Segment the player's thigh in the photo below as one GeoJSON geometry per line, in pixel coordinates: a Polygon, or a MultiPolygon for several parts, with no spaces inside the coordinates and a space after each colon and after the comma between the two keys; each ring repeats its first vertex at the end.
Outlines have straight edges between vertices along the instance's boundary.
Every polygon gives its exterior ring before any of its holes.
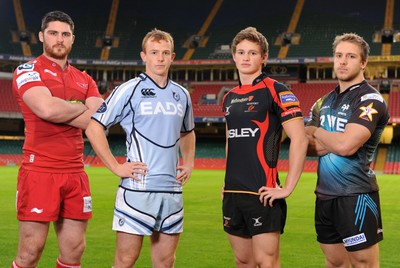
{"type": "Polygon", "coordinates": [[[258,263],[271,263],[271,262],[275,263],[279,258],[280,231],[264,233],[253,236],[252,240],[253,242],[253,251],[254,257],[258,263]]]}
{"type": "Polygon", "coordinates": [[[327,268],[336,267],[346,267],[346,268],[350,266],[350,262],[349,257],[345,248],[342,243],[330,244],[324,244],[320,243],[320,246],[325,256],[326,260],[326,266],[327,268]]]}
{"type": "Polygon", "coordinates": [[[155,231],[150,237],[152,257],[152,259],[162,263],[169,260],[174,259],[175,254],[178,244],[180,236],[180,234],[168,234],[162,233],[155,231]]]}
{"type": "Polygon", "coordinates": [[[254,261],[253,254],[253,249],[252,238],[250,237],[240,236],[228,234],[228,239],[231,245],[232,249],[234,253],[236,262],[243,263],[251,263],[254,261]]]}
{"type": "Polygon", "coordinates": [[[114,263],[113,267],[117,268],[128,267],[133,267],[139,257],[142,246],[143,240],[143,236],[139,235],[116,231],[116,249],[115,254],[114,263]]]}
{"type": "Polygon", "coordinates": [[[125,260],[129,260],[134,262],[139,257],[142,246],[143,240],[143,236],[141,235],[131,234],[117,231],[116,234],[116,262],[118,258],[120,261],[125,260]]]}
{"type": "Polygon", "coordinates": [[[87,227],[88,221],[86,220],[77,220],[61,218],[53,223],[58,240],[58,242],[61,256],[65,258],[62,259],[67,262],[74,262],[80,260],[81,257],[85,248],[85,235],[87,227]]]}
{"type": "Polygon", "coordinates": [[[359,267],[359,265],[368,263],[368,267],[379,267],[379,246],[378,244],[374,244],[373,246],[360,250],[348,252],[350,257],[351,264],[355,267],[359,267]]]}

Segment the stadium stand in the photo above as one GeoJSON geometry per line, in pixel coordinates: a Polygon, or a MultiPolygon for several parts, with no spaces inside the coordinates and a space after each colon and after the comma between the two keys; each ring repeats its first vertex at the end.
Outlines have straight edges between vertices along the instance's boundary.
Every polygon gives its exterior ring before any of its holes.
{"type": "Polygon", "coordinates": [[[400,144],[392,144],[392,145],[388,147],[388,150],[387,159],[385,163],[384,169],[384,173],[389,174],[400,174],[400,144]]]}
{"type": "Polygon", "coordinates": [[[390,121],[393,123],[400,123],[400,91],[391,91],[389,95],[389,102],[388,104],[389,108],[389,112],[391,116],[391,117],[390,121]]]}
{"type": "Polygon", "coordinates": [[[291,84],[291,88],[293,92],[300,101],[300,106],[302,110],[304,118],[309,115],[308,114],[314,102],[335,88],[338,85],[335,83],[325,83],[319,82],[321,83],[297,83],[291,84]]]}
{"type": "MultiPolygon", "coordinates": [[[[109,50],[109,60],[136,60],[140,66],[141,40],[146,33],[154,27],[171,32],[175,40],[176,61],[181,60],[188,50],[188,40],[197,34],[204,25],[208,26],[203,36],[199,36],[201,43],[194,43],[194,52],[191,56],[190,66],[184,67],[192,73],[206,69],[216,70],[227,68],[227,64],[220,68],[209,63],[199,66],[201,60],[216,59],[231,63],[230,75],[220,76],[227,82],[199,81],[184,81],[190,90],[196,118],[222,119],[223,115],[220,103],[223,93],[237,84],[229,80],[234,78],[230,50],[230,43],[237,32],[245,27],[253,26],[266,35],[270,44],[268,66],[274,66],[281,47],[278,37],[287,30],[295,10],[296,2],[291,0],[269,1],[247,0],[244,7],[249,8],[249,16],[240,16],[241,11],[236,1],[224,1],[211,21],[207,25],[206,20],[215,6],[216,0],[190,1],[178,0],[173,2],[159,1],[119,1],[119,7],[115,19],[114,36],[119,39],[118,46],[109,50]]],[[[291,64],[293,60],[305,60],[309,57],[323,57],[328,65],[332,52],[331,44],[335,36],[344,32],[357,32],[367,40],[371,47],[371,56],[379,57],[383,55],[383,44],[373,42],[373,32],[381,30],[387,20],[385,16],[386,1],[360,1],[336,0],[322,4],[312,1],[304,1],[295,32],[300,36],[300,44],[288,44],[285,67],[288,72],[277,75],[276,79],[287,83],[300,100],[304,116],[306,117],[313,103],[337,85],[330,80],[324,82],[325,77],[307,77],[308,67],[291,64]]],[[[45,0],[39,5],[34,1],[20,1],[24,19],[28,31],[37,35],[40,27],[41,16],[51,10],[63,10],[72,16],[76,25],[76,41],[69,59],[84,59],[99,60],[103,48],[98,46],[98,40],[103,37],[109,22],[110,8],[114,0],[88,0],[83,2],[69,1],[60,2],[45,0]]],[[[19,58],[22,54],[21,45],[10,37],[18,30],[12,1],[0,1],[0,8],[3,12],[0,18],[0,71],[12,72],[15,64],[3,63],[1,56],[8,54],[19,58]]],[[[224,141],[220,143],[199,142],[196,155],[196,168],[224,168],[224,141]]],[[[0,79],[0,118],[20,117],[19,108],[11,90],[11,80],[0,79]]],[[[20,164],[22,142],[0,140],[0,165],[20,164]]],[[[390,123],[400,123],[400,101],[399,80],[396,86],[387,90],[387,97],[391,116],[390,123]]],[[[97,78],[103,79],[103,73],[112,72],[117,74],[104,82],[111,85],[114,81],[129,78],[139,70],[131,68],[122,76],[118,67],[100,65],[87,72],[98,72],[97,78]]],[[[399,173],[399,158],[400,146],[396,143],[388,146],[387,157],[383,173],[399,173]]],[[[110,141],[112,150],[120,161],[124,161],[125,145],[113,137],[110,141]]],[[[102,164],[92,151],[89,143],[85,141],[85,164],[93,166],[102,164]]],[[[287,144],[282,143],[279,170],[286,170],[288,166],[287,157],[287,144]]],[[[398,79],[399,68],[398,64],[380,75],[398,79]]],[[[400,15],[396,1],[396,5],[392,20],[394,29],[400,29],[400,15]]],[[[304,171],[315,171],[317,167],[317,159],[308,157],[304,171]]],[[[398,42],[392,44],[390,53],[396,60],[400,55],[400,46],[398,42]]],[[[30,44],[33,56],[42,53],[42,43],[30,44]]],[[[326,71],[332,80],[332,67],[326,71]]],[[[109,89],[104,96],[111,94],[109,89]]]]}
{"type": "Polygon", "coordinates": [[[0,101],[0,113],[19,113],[20,111],[17,101],[12,92],[12,80],[8,80],[0,79],[0,92],[1,96],[0,101]]]}

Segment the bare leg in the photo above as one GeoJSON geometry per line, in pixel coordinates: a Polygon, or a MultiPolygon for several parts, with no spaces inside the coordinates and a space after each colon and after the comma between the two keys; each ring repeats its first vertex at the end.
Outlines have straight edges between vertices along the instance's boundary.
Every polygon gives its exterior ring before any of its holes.
{"type": "Polygon", "coordinates": [[[131,268],[136,262],[139,257],[143,241],[143,236],[125,233],[123,232],[117,232],[116,237],[116,250],[114,262],[114,268],[131,268]]]}
{"type": "Polygon", "coordinates": [[[234,253],[235,262],[237,267],[240,268],[254,268],[256,267],[256,263],[253,255],[253,251],[252,238],[250,237],[244,237],[232,235],[228,234],[228,238],[229,240],[234,253]]]}
{"type": "Polygon", "coordinates": [[[48,233],[50,223],[45,222],[19,221],[19,240],[17,254],[15,261],[17,265],[24,267],[35,267],[39,261],[45,245],[48,233]]]}
{"type": "Polygon", "coordinates": [[[320,244],[320,246],[325,256],[326,260],[326,268],[346,268],[350,267],[350,260],[347,252],[342,243],[337,243],[339,244],[320,244]]]}
{"type": "Polygon", "coordinates": [[[70,219],[60,218],[54,224],[55,231],[57,236],[60,253],[59,259],[63,262],[69,264],[76,264],[81,262],[81,259],[86,246],[85,234],[86,232],[88,221],[86,220],[74,220],[70,219]]]}
{"type": "Polygon", "coordinates": [[[175,259],[175,253],[178,245],[180,234],[166,234],[158,232],[154,232],[150,237],[151,245],[151,252],[153,267],[156,268],[170,268],[174,267],[175,259]]]}

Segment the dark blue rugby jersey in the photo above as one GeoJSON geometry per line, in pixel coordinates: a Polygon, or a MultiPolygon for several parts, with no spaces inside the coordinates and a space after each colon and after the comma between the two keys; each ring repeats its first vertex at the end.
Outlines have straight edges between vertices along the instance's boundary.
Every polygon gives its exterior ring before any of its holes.
{"type": "Polygon", "coordinates": [[[244,85],[236,87],[230,91],[224,96],[223,105],[227,126],[227,133],[228,153],[226,166],[225,183],[225,191],[234,192],[257,193],[259,188],[263,186],[275,187],[279,182],[277,168],[277,164],[282,133],[282,125],[291,120],[303,120],[302,114],[299,106],[299,102],[295,95],[284,85],[272,79],[267,78],[265,74],[262,74],[253,81],[252,85],[244,85]]]}
{"type": "Polygon", "coordinates": [[[342,93],[339,92],[339,87],[321,98],[315,103],[311,109],[311,120],[307,125],[320,126],[326,130],[333,132],[344,132],[345,128],[348,123],[353,123],[360,124],[368,128],[371,133],[369,140],[354,154],[350,156],[341,156],[333,153],[329,153],[319,158],[318,175],[318,180],[316,190],[316,194],[321,197],[329,198],[339,196],[349,196],[362,193],[367,193],[378,191],[378,186],[374,171],[370,168],[370,164],[373,159],[373,155],[379,143],[381,135],[390,117],[388,112],[387,105],[380,93],[365,81],[361,83],[353,86],[342,93]]]}

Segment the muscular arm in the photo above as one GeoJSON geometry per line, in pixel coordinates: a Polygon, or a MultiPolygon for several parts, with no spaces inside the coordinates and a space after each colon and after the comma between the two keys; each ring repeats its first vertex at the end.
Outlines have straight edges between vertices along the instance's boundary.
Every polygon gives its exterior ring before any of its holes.
{"type": "Polygon", "coordinates": [[[85,130],[91,120],[91,116],[95,113],[103,102],[103,99],[98,97],[90,97],[86,99],[85,104],[85,105],[88,109],[77,117],[67,122],[66,123],[71,126],[85,130]]]}
{"type": "Polygon", "coordinates": [[[147,171],[146,165],[141,162],[127,162],[120,164],[113,155],[109,147],[109,145],[103,126],[95,120],[91,120],[87,128],[86,129],[85,133],[98,157],[99,157],[109,170],[119,177],[129,177],[134,179],[139,180],[133,173],[145,175],[147,171]]]}
{"type": "Polygon", "coordinates": [[[284,187],[282,188],[288,191],[288,196],[292,193],[298,181],[303,170],[307,150],[308,142],[305,131],[304,123],[302,119],[300,120],[293,120],[283,125],[283,127],[287,135],[290,139],[289,156],[289,168],[284,187]]]}
{"type": "Polygon", "coordinates": [[[365,127],[359,124],[350,123],[346,125],[344,132],[330,132],[325,130],[321,128],[316,129],[313,135],[314,139],[322,145],[328,151],[338,155],[344,156],[348,156],[353,154],[370,138],[371,134],[369,130],[365,127]]]}
{"type": "Polygon", "coordinates": [[[180,170],[180,172],[177,177],[177,181],[182,181],[182,185],[184,185],[190,177],[193,169],[194,168],[195,148],[195,134],[194,130],[188,133],[183,133],[181,134],[180,145],[180,152],[181,150],[183,164],[180,166],[178,166],[178,170],[180,170]]]}
{"type": "Polygon", "coordinates": [[[278,188],[269,188],[264,186],[259,189],[260,200],[265,206],[268,202],[271,207],[274,200],[288,197],[292,193],[296,186],[301,174],[303,169],[306,156],[308,141],[305,131],[304,123],[302,119],[296,119],[286,123],[283,127],[287,135],[290,139],[289,158],[289,168],[284,187],[282,189],[278,188]]]}
{"type": "Polygon", "coordinates": [[[77,117],[83,113],[88,109],[84,104],[78,102],[76,103],[70,103],[64,100],[57,97],[53,97],[47,87],[37,86],[30,89],[23,94],[22,99],[31,110],[35,114],[40,118],[47,121],[55,123],[64,123],[73,119],[77,117]]]}
{"type": "Polygon", "coordinates": [[[321,156],[327,154],[328,152],[321,144],[321,143],[316,140],[313,135],[316,130],[319,127],[311,126],[306,126],[306,134],[309,141],[308,145],[307,154],[309,156],[321,156]]]}

